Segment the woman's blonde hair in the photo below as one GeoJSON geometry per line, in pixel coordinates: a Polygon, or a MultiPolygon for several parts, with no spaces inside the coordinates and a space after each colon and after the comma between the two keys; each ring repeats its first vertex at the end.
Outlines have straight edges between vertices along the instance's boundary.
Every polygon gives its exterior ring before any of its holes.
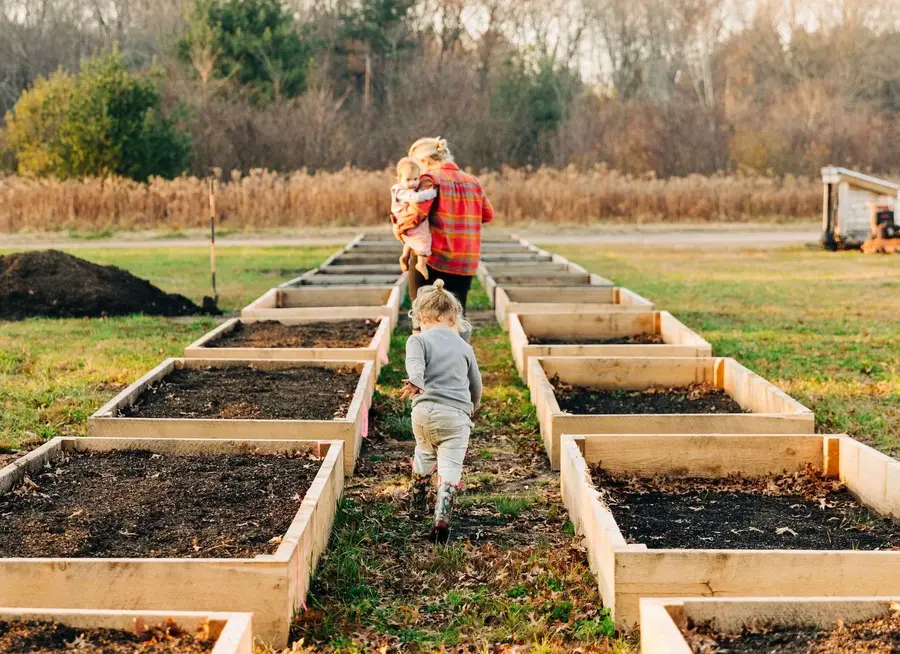
{"type": "Polygon", "coordinates": [[[438,279],[430,286],[426,286],[419,289],[415,300],[409,313],[414,328],[418,329],[420,325],[420,318],[424,317],[432,321],[437,321],[446,317],[450,318],[460,332],[471,331],[471,326],[464,317],[463,307],[457,297],[451,292],[445,289],[444,280],[438,279]]]}
{"type": "Polygon", "coordinates": [[[453,156],[449,149],[446,139],[438,137],[436,138],[422,138],[416,141],[409,149],[408,156],[419,161],[426,160],[432,161],[440,163],[454,161],[453,156]]]}

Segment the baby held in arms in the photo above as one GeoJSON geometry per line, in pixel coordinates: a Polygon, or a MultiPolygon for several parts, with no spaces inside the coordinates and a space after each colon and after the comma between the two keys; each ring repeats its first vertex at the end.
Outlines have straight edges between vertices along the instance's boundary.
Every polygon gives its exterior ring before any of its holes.
{"type": "Polygon", "coordinates": [[[403,253],[400,258],[401,268],[405,273],[408,269],[407,261],[411,250],[416,254],[417,260],[415,268],[428,280],[427,260],[431,253],[432,238],[427,216],[420,216],[416,205],[434,199],[438,193],[435,188],[419,190],[421,171],[418,163],[410,158],[402,158],[397,165],[397,183],[391,187],[391,218],[395,233],[404,244],[403,253]]]}

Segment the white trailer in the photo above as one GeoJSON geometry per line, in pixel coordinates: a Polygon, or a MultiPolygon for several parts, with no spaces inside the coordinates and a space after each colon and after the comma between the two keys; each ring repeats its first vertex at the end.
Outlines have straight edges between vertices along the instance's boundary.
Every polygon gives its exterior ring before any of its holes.
{"type": "Polygon", "coordinates": [[[881,179],[840,167],[829,166],[821,169],[823,185],[823,230],[822,243],[824,248],[831,250],[860,247],[869,237],[872,231],[871,215],[873,205],[886,205],[892,207],[896,216],[900,210],[900,184],[881,179]]]}

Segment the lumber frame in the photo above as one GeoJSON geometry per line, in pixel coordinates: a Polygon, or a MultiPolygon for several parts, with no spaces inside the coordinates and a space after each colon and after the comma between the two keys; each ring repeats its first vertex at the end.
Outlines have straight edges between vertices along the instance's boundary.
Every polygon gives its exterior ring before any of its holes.
{"type": "Polygon", "coordinates": [[[227,612],[177,611],[143,611],[4,607],[0,606],[0,622],[31,621],[52,622],[78,629],[111,629],[131,632],[137,624],[142,623],[150,627],[163,626],[170,620],[188,633],[195,634],[202,628],[207,630],[215,643],[210,654],[253,654],[252,614],[227,612]]]}
{"type": "Polygon", "coordinates": [[[846,624],[871,620],[892,615],[891,605],[900,602],[900,595],[886,597],[798,597],[710,598],[646,598],[640,600],[641,654],[693,654],[683,634],[689,621],[694,624],[707,624],[720,633],[739,633],[745,628],[758,628],[761,624],[776,627],[810,627],[824,629],[834,628],[839,621],[846,624]]]}
{"type": "Polygon", "coordinates": [[[303,607],[313,570],[328,541],[344,479],[341,463],[343,443],[336,441],[241,440],[133,438],[56,438],[0,470],[0,493],[9,492],[26,474],[42,469],[48,463],[70,452],[138,449],[167,454],[207,454],[245,452],[249,446],[260,452],[304,452],[323,457],[321,466],[275,554],[247,558],[0,558],[0,606],[84,609],[116,607],[129,610],[169,608],[173,611],[235,611],[252,613],[258,636],[277,647],[286,647],[292,616],[303,607]]]}
{"type": "MultiPolygon", "coordinates": [[[[627,544],[610,510],[604,505],[590,475],[589,464],[598,464],[622,474],[719,477],[737,472],[751,476],[797,470],[809,464],[824,470],[846,467],[827,458],[868,459],[858,454],[874,450],[844,435],[752,434],[630,434],[626,435],[566,435],[562,440],[561,482],[563,501],[578,532],[584,535],[590,564],[597,576],[600,592],[618,627],[630,630],[639,620],[638,603],[640,598],[676,597],[819,596],[871,596],[900,594],[900,551],[868,551],[647,549],[645,544],[627,544]]],[[[840,473],[840,477],[862,502],[875,510],[884,497],[869,494],[869,489],[840,473]]],[[[900,473],[900,462],[892,461],[892,469],[900,473]]],[[[899,492],[891,498],[898,507],[899,492]]]]}
{"type": "Polygon", "coordinates": [[[259,440],[337,440],[343,442],[344,472],[352,475],[361,445],[368,432],[368,413],[375,385],[374,361],[324,360],[202,359],[171,358],[165,360],[122,391],[88,418],[87,436],[104,437],[151,437],[173,439],[194,439],[198,438],[259,440]],[[251,365],[260,370],[275,370],[300,367],[355,368],[361,375],[345,418],[329,420],[212,419],[121,417],[120,411],[132,405],[150,385],[163,379],[174,370],[182,368],[233,367],[245,367],[251,365]]]}
{"type": "Polygon", "coordinates": [[[589,285],[577,287],[503,286],[497,287],[495,294],[495,315],[497,320],[505,330],[509,330],[509,314],[525,315],[541,314],[546,315],[571,315],[617,311],[645,311],[653,310],[654,306],[652,302],[624,287],[615,287],[607,280],[599,277],[589,285]]]}
{"type": "Polygon", "coordinates": [[[509,339],[515,364],[521,378],[527,382],[528,362],[532,357],[588,356],[621,357],[710,357],[712,352],[710,344],[666,311],[634,311],[587,314],[574,314],[561,321],[558,316],[543,314],[510,314],[509,319],[509,339]],[[630,336],[639,334],[654,334],[662,337],[666,344],[581,344],[529,345],[529,337],[543,337],[570,338],[574,340],[589,338],[612,338],[630,336]]]}
{"type": "Polygon", "coordinates": [[[210,343],[235,330],[238,324],[251,324],[263,322],[278,322],[284,325],[292,326],[329,321],[317,319],[285,319],[271,321],[248,318],[235,318],[229,319],[195,341],[184,349],[184,358],[218,359],[260,359],[283,360],[337,360],[370,361],[374,362],[376,380],[382,366],[388,362],[392,323],[386,316],[377,316],[374,312],[365,319],[380,321],[370,344],[364,347],[328,348],[273,348],[251,347],[208,347],[210,343]]]}
{"type": "Polygon", "coordinates": [[[720,433],[813,433],[814,417],[810,410],[764,379],[730,358],[616,357],[531,357],[528,366],[528,384],[539,421],[543,441],[553,469],[560,469],[559,449],[561,434],[720,433]],[[671,386],[685,386],[691,383],[708,383],[724,390],[749,413],[733,414],[622,414],[578,415],[565,413],[560,408],[550,381],[556,374],[565,383],[596,388],[638,390],[656,385],[671,386]]]}
{"type": "Polygon", "coordinates": [[[271,289],[241,311],[241,317],[261,319],[304,318],[326,319],[331,318],[339,319],[369,317],[373,314],[390,316],[393,327],[397,325],[399,318],[399,309],[402,298],[402,289],[397,285],[387,286],[337,286],[321,287],[313,286],[291,287],[280,287],[271,289]]]}

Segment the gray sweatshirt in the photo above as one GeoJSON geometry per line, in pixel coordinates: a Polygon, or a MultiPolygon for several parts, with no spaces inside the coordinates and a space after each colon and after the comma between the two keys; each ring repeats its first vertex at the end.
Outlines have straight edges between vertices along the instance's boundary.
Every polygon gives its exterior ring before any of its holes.
{"type": "Polygon", "coordinates": [[[453,330],[445,328],[434,328],[412,336],[408,339],[406,347],[406,365],[407,375],[411,383],[425,392],[414,396],[413,406],[423,401],[431,401],[457,408],[471,415],[480,403],[482,392],[482,380],[473,349],[453,330]]]}

